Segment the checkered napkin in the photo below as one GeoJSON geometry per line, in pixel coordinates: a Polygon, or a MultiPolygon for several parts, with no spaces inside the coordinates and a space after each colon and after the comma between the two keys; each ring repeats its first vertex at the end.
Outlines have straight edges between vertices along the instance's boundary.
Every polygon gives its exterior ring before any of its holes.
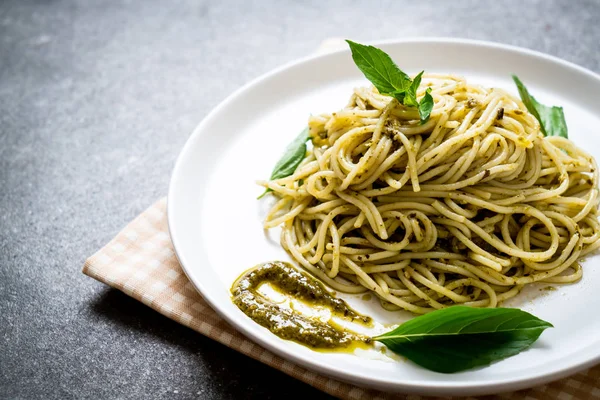
{"type": "MultiPolygon", "coordinates": [[[[218,316],[207,304],[184,274],[174,252],[168,231],[166,209],[166,199],[161,199],[145,211],[126,227],[109,243],[86,261],[83,270],[86,275],[115,288],[140,301],[162,314],[202,334],[336,397],[343,399],[421,399],[423,397],[384,393],[361,388],[334,380],[307,370],[275,355],[250,341],[218,316]]],[[[525,399],[529,400],[544,399],[600,399],[600,365],[568,378],[531,389],[489,397],[495,399],[525,399]]]]}

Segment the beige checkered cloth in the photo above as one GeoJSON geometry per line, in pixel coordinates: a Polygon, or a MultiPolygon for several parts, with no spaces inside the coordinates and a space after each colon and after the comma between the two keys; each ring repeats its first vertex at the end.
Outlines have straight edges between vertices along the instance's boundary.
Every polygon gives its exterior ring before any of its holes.
{"type": "MultiPolygon", "coordinates": [[[[166,210],[166,199],[161,199],[130,223],[109,243],[86,261],[83,272],[91,277],[109,285],[140,301],[162,314],[198,332],[321,390],[342,399],[421,399],[421,397],[384,393],[357,387],[322,376],[284,360],[250,341],[219,317],[206,303],[188,280],[181,268],[173,249],[168,232],[166,210]]],[[[485,398],[504,399],[600,399],[600,365],[571,377],[531,389],[498,395],[485,398]]]]}

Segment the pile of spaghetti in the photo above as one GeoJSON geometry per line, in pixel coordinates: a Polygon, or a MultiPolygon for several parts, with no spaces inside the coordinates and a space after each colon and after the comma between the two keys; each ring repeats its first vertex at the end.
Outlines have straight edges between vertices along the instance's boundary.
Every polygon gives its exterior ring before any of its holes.
{"type": "Polygon", "coordinates": [[[526,285],[536,282],[555,284],[576,282],[583,275],[578,260],[600,246],[600,226],[598,222],[598,173],[594,159],[567,139],[560,137],[543,137],[538,121],[527,110],[521,101],[503,90],[475,87],[456,75],[424,75],[418,95],[423,96],[427,87],[432,88],[434,107],[429,120],[422,125],[417,110],[400,104],[394,98],[379,94],[375,88],[356,88],[347,106],[338,112],[310,117],[309,124],[312,147],[293,175],[261,184],[273,190],[278,199],[266,217],[265,228],[282,226],[281,244],[300,265],[335,290],[348,293],[374,292],[387,310],[405,309],[418,314],[456,304],[494,308],[501,302],[516,295],[526,285]]]}

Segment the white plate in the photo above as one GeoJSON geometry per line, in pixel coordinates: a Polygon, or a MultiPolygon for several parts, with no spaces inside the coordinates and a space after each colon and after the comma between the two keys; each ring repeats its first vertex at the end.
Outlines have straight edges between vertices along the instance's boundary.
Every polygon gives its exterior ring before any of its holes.
{"type": "MultiPolygon", "coordinates": [[[[256,197],[261,191],[254,181],[269,177],[272,167],[286,146],[306,124],[308,115],[334,111],[345,105],[354,86],[369,84],[352,62],[349,51],[341,51],[294,62],[256,79],[230,96],[208,115],[195,130],[186,144],[175,166],[168,194],[168,217],[171,236],[179,259],[187,275],[208,303],[226,320],[249,338],[284,358],[310,369],[346,381],[385,390],[434,395],[473,395],[521,389],[566,376],[600,361],[600,258],[589,257],[584,263],[584,277],[581,282],[550,292],[535,289],[521,295],[508,305],[522,308],[554,324],[528,351],[484,368],[453,374],[441,374],[425,370],[409,362],[362,358],[351,354],[319,353],[292,342],[282,340],[249,319],[231,303],[229,290],[234,279],[245,270],[263,261],[291,259],[278,244],[278,232],[263,234],[262,223],[269,201],[257,201],[256,197]]],[[[552,57],[524,49],[476,41],[437,39],[413,39],[404,41],[376,43],[410,74],[420,71],[461,74],[470,82],[509,89],[516,94],[510,75],[516,73],[542,103],[564,106],[571,139],[591,152],[600,161],[600,116],[600,77],[580,67],[552,57]]],[[[376,302],[365,302],[353,296],[343,296],[356,308],[382,322],[401,322],[407,314],[384,312],[376,302]]]]}

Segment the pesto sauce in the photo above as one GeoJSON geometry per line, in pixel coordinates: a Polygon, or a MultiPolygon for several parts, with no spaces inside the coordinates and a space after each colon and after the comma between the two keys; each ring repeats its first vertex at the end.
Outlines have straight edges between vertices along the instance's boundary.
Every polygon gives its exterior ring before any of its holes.
{"type": "Polygon", "coordinates": [[[370,338],[347,330],[331,322],[326,323],[314,318],[308,317],[289,309],[282,308],[258,292],[259,287],[265,283],[269,283],[284,292],[311,305],[326,307],[335,315],[351,321],[369,325],[372,321],[370,317],[361,315],[349,307],[343,300],[335,298],[324,288],[322,284],[303,272],[299,271],[288,263],[276,261],[260,264],[245,273],[236,280],[231,289],[233,303],[250,318],[276,335],[287,340],[292,340],[304,345],[315,348],[326,349],[346,348],[354,345],[358,342],[371,343],[370,338]]]}

